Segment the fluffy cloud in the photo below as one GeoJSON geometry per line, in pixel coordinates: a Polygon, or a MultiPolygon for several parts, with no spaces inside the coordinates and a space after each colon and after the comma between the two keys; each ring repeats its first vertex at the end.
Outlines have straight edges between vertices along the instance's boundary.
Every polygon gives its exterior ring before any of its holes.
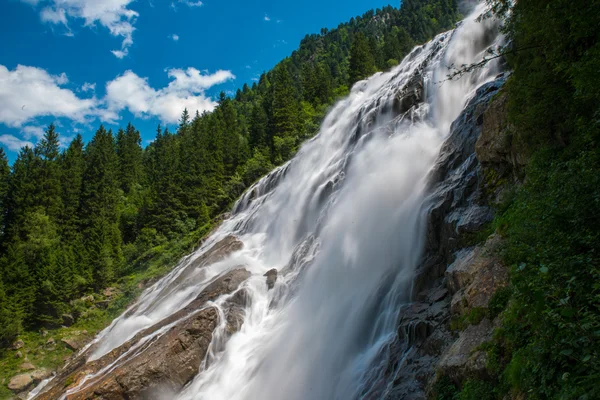
{"type": "Polygon", "coordinates": [[[79,90],[83,92],[94,92],[96,88],[96,83],[91,83],[85,82],[81,87],[79,90]]]}
{"type": "Polygon", "coordinates": [[[177,11],[177,7],[180,3],[189,7],[198,7],[203,6],[203,2],[202,1],[192,0],[178,0],[176,1],[172,1],[171,4],[171,8],[177,11]]]}
{"type": "Polygon", "coordinates": [[[7,134],[2,135],[0,142],[8,148],[16,151],[21,147],[35,142],[44,135],[44,127],[40,125],[39,117],[65,118],[76,123],[88,124],[97,120],[109,123],[115,123],[120,119],[119,114],[126,109],[135,115],[142,118],[155,117],[166,123],[177,123],[183,109],[187,108],[190,113],[212,111],[218,104],[204,93],[209,88],[236,78],[230,71],[220,70],[212,74],[201,72],[195,68],[165,70],[170,80],[167,86],[160,88],[153,88],[149,83],[147,78],[140,77],[130,70],[107,83],[105,98],[90,97],[85,99],[85,93],[95,91],[96,84],[86,82],[74,91],[64,86],[70,83],[66,74],[52,75],[40,68],[19,65],[13,71],[0,64],[0,124],[19,129],[21,138],[7,134]]]}
{"type": "Polygon", "coordinates": [[[90,27],[99,24],[108,29],[111,35],[122,38],[121,48],[111,52],[117,57],[120,58],[127,56],[130,47],[133,43],[134,24],[139,14],[135,11],[128,8],[129,4],[136,0],[21,0],[32,5],[45,5],[40,14],[42,21],[53,24],[60,24],[65,26],[69,30],[67,34],[72,35],[69,26],[69,19],[82,19],[84,22],[84,26],[90,27]]]}
{"type": "Polygon", "coordinates": [[[174,41],[178,41],[180,39],[179,35],[175,34],[173,34],[168,37],[174,41]]]}
{"type": "Polygon", "coordinates": [[[0,122],[12,127],[20,127],[28,121],[40,116],[48,116],[65,117],[75,121],[82,122],[89,116],[98,114],[98,101],[94,98],[80,98],[71,90],[61,87],[69,81],[64,73],[60,75],[52,75],[40,68],[18,65],[13,71],[9,70],[4,66],[0,64],[0,122]]]}
{"type": "Polygon", "coordinates": [[[163,122],[172,123],[177,122],[183,109],[187,108],[190,113],[212,111],[216,105],[214,101],[205,95],[205,90],[213,86],[235,78],[231,72],[220,70],[213,74],[203,74],[193,67],[186,70],[178,69],[168,69],[168,75],[172,80],[167,87],[155,89],[150,86],[147,79],[140,77],[131,71],[127,71],[122,75],[107,84],[106,88],[107,92],[106,99],[109,110],[118,110],[127,109],[135,115],[141,117],[158,116],[163,122]]]}
{"type": "Polygon", "coordinates": [[[38,139],[42,138],[45,133],[45,127],[39,126],[26,126],[21,129],[21,131],[25,139],[29,139],[33,137],[38,139]]]}
{"type": "Polygon", "coordinates": [[[0,143],[7,147],[11,151],[17,152],[23,147],[28,146],[32,148],[35,146],[29,141],[22,140],[12,135],[6,134],[2,134],[4,135],[0,135],[0,143]]]}
{"type": "Polygon", "coordinates": [[[271,18],[266,14],[265,13],[264,20],[265,21],[271,21],[271,18]]]}

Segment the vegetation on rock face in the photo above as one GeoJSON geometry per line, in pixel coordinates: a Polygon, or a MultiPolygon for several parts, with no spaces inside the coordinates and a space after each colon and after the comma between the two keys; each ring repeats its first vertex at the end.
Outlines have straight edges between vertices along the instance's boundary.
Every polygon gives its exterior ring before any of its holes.
{"type": "Polygon", "coordinates": [[[600,397],[600,189],[600,152],[598,147],[600,136],[600,88],[598,74],[600,70],[600,1],[579,0],[525,1],[489,0],[493,10],[504,18],[506,32],[511,42],[506,58],[513,73],[505,88],[509,99],[509,118],[512,133],[529,157],[524,183],[510,201],[499,210],[496,226],[506,239],[505,262],[512,267],[510,292],[503,293],[494,308],[498,311],[507,303],[501,316],[502,324],[488,350],[489,381],[465,384],[461,390],[451,388],[446,380],[440,398],[473,398],[465,393],[476,393],[486,385],[493,384],[493,398],[501,399],[508,395],[519,398],[538,399],[594,399],[600,397]]]}
{"type": "Polygon", "coordinates": [[[139,292],[138,285],[167,271],[184,253],[192,250],[209,230],[215,217],[226,210],[246,188],[277,165],[291,158],[302,141],[314,135],[328,107],[356,81],[398,63],[415,45],[452,26],[458,18],[456,0],[405,0],[401,9],[391,7],[370,11],[333,29],[304,37],[297,51],[260,77],[260,81],[251,86],[245,85],[231,99],[222,94],[215,112],[192,116],[185,109],[175,133],[158,126],[155,139],[146,149],[142,149],[140,132],[131,124],[115,133],[101,126],[87,145],[79,135],[62,151],[56,127],[51,124],[35,148],[23,147],[11,168],[0,147],[0,370],[3,376],[16,372],[7,347],[19,335],[33,335],[35,344],[41,329],[55,329],[64,324],[64,314],[72,314],[79,324],[92,334],[139,292]],[[110,285],[118,285],[123,295],[112,301],[111,314],[80,309],[81,299],[110,285]]]}

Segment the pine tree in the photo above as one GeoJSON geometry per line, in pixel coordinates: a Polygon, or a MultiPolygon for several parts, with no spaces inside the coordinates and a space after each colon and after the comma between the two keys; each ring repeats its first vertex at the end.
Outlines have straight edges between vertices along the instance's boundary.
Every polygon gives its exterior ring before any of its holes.
{"type": "Polygon", "coordinates": [[[118,224],[119,218],[119,204],[118,161],[115,149],[114,139],[111,131],[107,132],[102,125],[85,149],[86,165],[84,174],[81,207],[81,226],[86,254],[85,261],[87,269],[85,278],[93,282],[95,288],[100,288],[108,284],[119,271],[122,264],[121,237],[118,224]]]}
{"type": "Polygon", "coordinates": [[[84,145],[81,135],[77,135],[63,154],[61,158],[62,180],[62,199],[63,207],[60,219],[60,223],[61,235],[66,242],[71,243],[79,243],[78,236],[80,202],[85,164],[83,149],[84,145]]]}
{"type": "Polygon", "coordinates": [[[3,148],[0,147],[0,249],[3,249],[4,238],[6,230],[6,219],[8,211],[8,196],[10,180],[10,168],[8,164],[8,160],[3,148]]]}
{"type": "Polygon", "coordinates": [[[35,148],[35,154],[39,158],[40,164],[36,178],[36,205],[40,206],[44,209],[45,213],[54,219],[58,218],[62,208],[61,187],[61,172],[59,162],[60,151],[59,136],[55,129],[54,124],[50,124],[44,135],[35,148]]]}
{"type": "Polygon", "coordinates": [[[371,75],[376,71],[375,60],[369,46],[369,42],[363,33],[360,32],[355,35],[350,52],[349,69],[349,83],[350,85],[371,75]]]}
{"type": "Polygon", "coordinates": [[[143,168],[142,165],[142,157],[141,136],[139,132],[130,122],[124,132],[121,128],[117,135],[116,148],[118,159],[118,178],[120,187],[126,196],[139,184],[142,179],[143,168]]]}

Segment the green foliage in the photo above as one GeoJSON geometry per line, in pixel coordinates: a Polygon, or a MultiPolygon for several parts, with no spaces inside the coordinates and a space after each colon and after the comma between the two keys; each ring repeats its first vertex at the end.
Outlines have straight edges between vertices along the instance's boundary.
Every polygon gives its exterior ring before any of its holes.
{"type": "Polygon", "coordinates": [[[349,83],[350,85],[371,75],[376,71],[375,58],[372,51],[371,52],[372,47],[363,33],[359,32],[354,38],[350,52],[349,69],[349,83]]]}
{"type": "MultiPolygon", "coordinates": [[[[507,241],[504,259],[511,268],[511,297],[502,315],[503,324],[496,337],[494,369],[509,392],[526,394],[530,399],[591,399],[600,397],[598,382],[600,378],[600,239],[600,195],[600,152],[598,148],[600,110],[598,76],[600,65],[599,23],[600,2],[555,0],[550,2],[540,0],[513,2],[499,0],[490,2],[494,10],[506,18],[506,31],[512,42],[512,52],[506,56],[514,71],[508,83],[509,117],[520,143],[525,143],[531,156],[524,185],[502,208],[497,224],[507,241]]],[[[508,300],[499,298],[497,310],[508,300]]]]}
{"type": "Polygon", "coordinates": [[[455,400],[459,392],[457,386],[448,376],[444,375],[438,378],[432,388],[433,399],[438,400],[455,400]]]}
{"type": "Polygon", "coordinates": [[[461,391],[456,398],[456,400],[494,400],[498,398],[494,394],[494,386],[488,382],[480,380],[474,379],[468,379],[464,384],[461,391]]]}

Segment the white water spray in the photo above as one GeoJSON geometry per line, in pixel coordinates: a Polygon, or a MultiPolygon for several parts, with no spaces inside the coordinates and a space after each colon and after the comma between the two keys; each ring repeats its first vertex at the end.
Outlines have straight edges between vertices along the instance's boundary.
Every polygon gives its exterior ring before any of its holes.
{"type": "MultiPolygon", "coordinates": [[[[217,276],[243,264],[253,275],[244,285],[249,297],[241,330],[228,339],[224,322],[217,328],[203,369],[178,397],[182,400],[279,399],[357,399],[365,390],[366,377],[377,356],[395,333],[398,307],[411,299],[410,286],[423,248],[426,180],[452,123],[476,88],[495,76],[494,64],[465,76],[460,81],[445,81],[448,65],[462,65],[480,60],[486,49],[500,39],[495,21],[476,22],[475,18],[484,10],[480,5],[456,30],[442,34],[424,46],[416,48],[397,68],[356,84],[348,98],[339,102],[327,116],[317,136],[302,147],[294,159],[257,183],[236,205],[234,213],[197,252],[183,260],[174,271],[145,292],[135,305],[98,336],[92,358],[96,359],[188,304],[217,276]],[[221,261],[196,270],[186,268],[211,246],[232,233],[244,242],[244,248],[221,261]],[[423,102],[413,101],[406,112],[397,96],[402,90],[413,91],[423,102]],[[274,289],[268,291],[263,273],[275,267],[281,273],[274,289]]],[[[218,308],[225,302],[225,296],[214,303],[218,308]]]]}

